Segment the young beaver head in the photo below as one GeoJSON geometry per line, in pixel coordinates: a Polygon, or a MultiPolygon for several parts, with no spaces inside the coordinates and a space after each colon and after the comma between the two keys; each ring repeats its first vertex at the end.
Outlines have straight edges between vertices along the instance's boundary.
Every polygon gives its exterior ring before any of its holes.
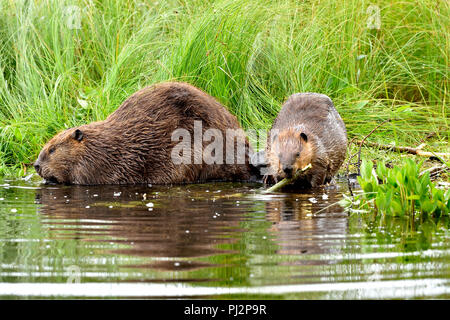
{"type": "Polygon", "coordinates": [[[37,173],[45,179],[46,183],[63,183],[67,184],[72,182],[72,173],[78,162],[78,158],[83,148],[83,132],[77,128],[70,128],[58,134],[49,141],[42,149],[34,165],[37,173]]]}
{"type": "Polygon", "coordinates": [[[310,140],[308,142],[308,137],[306,133],[297,128],[289,128],[272,134],[272,141],[269,160],[271,164],[271,166],[277,170],[276,175],[282,178],[291,178],[300,170],[301,170],[311,163],[313,153],[310,140]]]}

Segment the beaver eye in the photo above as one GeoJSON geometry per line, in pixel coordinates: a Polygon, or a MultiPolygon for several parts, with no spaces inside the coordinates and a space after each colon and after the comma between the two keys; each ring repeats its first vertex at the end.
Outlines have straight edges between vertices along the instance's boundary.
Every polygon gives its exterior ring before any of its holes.
{"type": "Polygon", "coordinates": [[[49,149],[48,153],[51,154],[55,151],[55,147],[53,147],[49,149]]]}
{"type": "Polygon", "coordinates": [[[301,156],[300,155],[300,152],[298,152],[294,155],[297,157],[301,156]]]}

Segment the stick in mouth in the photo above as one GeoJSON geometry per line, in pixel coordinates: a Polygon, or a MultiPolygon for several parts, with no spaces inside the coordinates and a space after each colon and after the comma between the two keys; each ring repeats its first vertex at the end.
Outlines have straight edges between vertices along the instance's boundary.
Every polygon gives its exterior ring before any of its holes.
{"type": "Polygon", "coordinates": [[[277,191],[278,190],[287,185],[291,184],[297,180],[300,176],[302,173],[306,171],[312,167],[311,163],[310,163],[304,167],[300,170],[291,178],[285,178],[268,189],[264,191],[264,193],[268,193],[277,191]]]}

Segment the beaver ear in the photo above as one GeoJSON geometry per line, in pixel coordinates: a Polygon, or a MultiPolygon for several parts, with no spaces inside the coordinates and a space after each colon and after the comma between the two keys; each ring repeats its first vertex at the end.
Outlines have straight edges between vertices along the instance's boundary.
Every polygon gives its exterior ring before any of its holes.
{"type": "Polygon", "coordinates": [[[302,132],[301,131],[300,136],[306,143],[308,139],[306,134],[302,132]]]}
{"type": "Polygon", "coordinates": [[[81,130],[77,129],[73,132],[72,137],[72,138],[78,141],[81,141],[83,138],[83,132],[81,130]]]}

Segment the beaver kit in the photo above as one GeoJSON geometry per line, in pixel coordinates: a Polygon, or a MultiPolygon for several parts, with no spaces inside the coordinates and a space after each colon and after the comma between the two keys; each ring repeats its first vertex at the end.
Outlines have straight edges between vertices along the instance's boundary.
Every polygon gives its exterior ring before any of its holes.
{"type": "Polygon", "coordinates": [[[251,178],[251,167],[248,160],[251,147],[235,116],[231,115],[227,109],[211,96],[188,84],[176,82],[168,82],[142,89],[132,95],[114,112],[103,121],[95,122],[66,130],[56,135],[43,147],[35,164],[35,169],[46,181],[56,183],[89,185],[98,184],[139,184],[143,183],[162,184],[190,183],[216,180],[221,181],[245,181],[251,178]],[[240,160],[238,154],[238,141],[242,141],[240,160]],[[213,135],[215,148],[210,147],[213,135]],[[229,137],[229,130],[235,135],[229,137]]]}
{"type": "Polygon", "coordinates": [[[347,144],[347,135],[345,125],[330,98],[323,94],[311,93],[298,93],[289,97],[287,101],[283,104],[282,108],[274,122],[267,140],[265,156],[268,167],[268,173],[264,179],[266,183],[273,183],[285,178],[294,180],[290,188],[301,188],[316,187],[330,182],[345,159],[347,144]]]}

